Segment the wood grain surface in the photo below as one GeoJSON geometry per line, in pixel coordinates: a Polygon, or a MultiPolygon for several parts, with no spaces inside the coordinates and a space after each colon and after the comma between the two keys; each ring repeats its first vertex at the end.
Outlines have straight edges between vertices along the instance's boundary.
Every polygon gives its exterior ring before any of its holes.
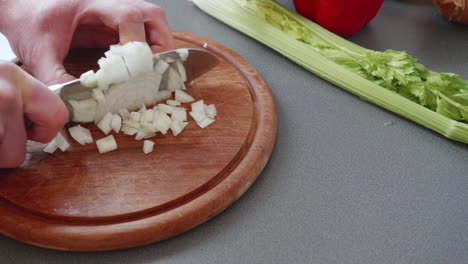
{"type": "MultiPolygon", "coordinates": [[[[142,150],[143,142],[122,134],[114,135],[120,149],[100,156],[94,143],[86,146],[81,146],[68,137],[73,146],[65,154],[59,151],[52,155],[42,152],[43,144],[29,142],[27,159],[19,169],[0,170],[0,233],[26,243],[48,248],[75,251],[100,251],[127,248],[155,242],[184,232],[204,222],[222,211],[243,194],[255,180],[265,165],[272,151],[276,136],[277,121],[275,105],[270,89],[258,72],[245,60],[231,50],[217,43],[189,33],[174,32],[178,47],[201,48],[207,43],[207,50],[217,55],[221,62],[216,68],[187,86],[188,92],[198,100],[203,99],[208,104],[215,104],[218,109],[218,115],[214,124],[204,129],[199,128],[190,117],[190,123],[183,133],[176,137],[158,134],[155,139],[155,151],[145,156],[142,150]]],[[[67,58],[65,65],[68,71],[76,76],[87,70],[97,68],[97,60],[102,54],[103,50],[73,50],[67,58]]],[[[95,140],[105,137],[94,124],[88,124],[95,140]]]]}

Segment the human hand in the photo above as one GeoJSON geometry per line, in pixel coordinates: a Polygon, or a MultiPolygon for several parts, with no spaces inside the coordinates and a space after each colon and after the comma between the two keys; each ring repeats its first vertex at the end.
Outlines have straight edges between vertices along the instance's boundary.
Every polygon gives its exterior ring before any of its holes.
{"type": "Polygon", "coordinates": [[[4,61],[0,61],[0,168],[13,168],[19,166],[24,161],[26,153],[26,145],[27,139],[45,143],[49,142],[61,130],[68,119],[68,112],[65,105],[57,95],[52,92],[43,84],[35,79],[13,63],[4,61]],[[25,116],[35,124],[30,130],[26,131],[24,120],[25,116]]]}
{"type": "Polygon", "coordinates": [[[26,0],[6,0],[6,4],[0,2],[0,20],[0,29],[7,37],[13,50],[31,74],[47,85],[65,82],[75,78],[65,72],[63,61],[70,48],[107,48],[110,44],[123,43],[131,41],[148,41],[154,53],[175,48],[174,41],[163,10],[159,7],[141,0],[44,0],[40,1],[26,0]]]}

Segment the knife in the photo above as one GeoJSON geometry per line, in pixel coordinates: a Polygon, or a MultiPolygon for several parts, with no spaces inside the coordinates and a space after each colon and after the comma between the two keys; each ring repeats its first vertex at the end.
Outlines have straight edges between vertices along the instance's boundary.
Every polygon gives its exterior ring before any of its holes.
{"type": "MultiPolygon", "coordinates": [[[[187,59],[183,64],[186,71],[187,81],[185,82],[190,82],[201,76],[216,66],[219,62],[218,58],[213,54],[204,50],[188,48],[189,55],[187,59]]],[[[92,93],[92,88],[82,86],[79,79],[60,84],[53,85],[48,87],[50,90],[58,94],[67,107],[70,112],[69,116],[73,117],[73,110],[69,103],[69,100],[82,100],[90,98],[92,93]]],[[[165,59],[169,57],[176,59],[180,58],[176,50],[172,50],[167,52],[159,53],[158,55],[160,59],[165,59]]],[[[28,129],[33,125],[31,121],[25,119],[25,124],[28,129]]],[[[163,79],[161,86],[165,85],[167,83],[163,79]]],[[[167,87],[160,87],[159,90],[165,90],[167,87]]]]}

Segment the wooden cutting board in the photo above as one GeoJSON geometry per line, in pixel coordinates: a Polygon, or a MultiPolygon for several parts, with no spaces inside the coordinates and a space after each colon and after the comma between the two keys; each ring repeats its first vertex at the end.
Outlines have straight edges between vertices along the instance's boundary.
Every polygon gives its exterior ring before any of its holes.
{"type": "MultiPolygon", "coordinates": [[[[272,151],[276,137],[277,119],[273,96],[267,84],[254,67],[233,51],[213,41],[189,33],[174,32],[178,47],[185,48],[202,48],[206,42],[206,49],[218,56],[221,62],[216,68],[187,86],[188,92],[198,100],[202,99],[208,104],[216,104],[218,115],[214,124],[204,129],[199,128],[190,117],[190,123],[183,133],[176,137],[159,135],[155,139],[155,151],[145,156],[142,150],[143,143],[123,134],[114,135],[119,147],[117,151],[99,155],[95,143],[82,147],[68,137],[73,146],[65,154],[59,151],[52,155],[42,152],[43,144],[29,143],[26,161],[19,169],[0,170],[0,233],[26,243],[53,249],[76,251],[99,251],[121,249],[152,243],[177,235],[202,223],[224,210],[243,194],[255,180],[265,165],[272,151]]],[[[102,50],[73,50],[64,64],[70,73],[77,76],[90,69],[96,70],[98,58],[102,56],[102,50]]],[[[105,137],[94,125],[84,125],[91,130],[95,140],[105,137]]]]}

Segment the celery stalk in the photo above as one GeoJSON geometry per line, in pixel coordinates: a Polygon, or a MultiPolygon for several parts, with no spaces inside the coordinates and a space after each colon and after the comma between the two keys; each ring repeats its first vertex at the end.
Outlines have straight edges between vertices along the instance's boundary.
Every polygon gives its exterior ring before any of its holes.
{"type": "Polygon", "coordinates": [[[272,0],[192,0],[200,9],[232,27],[265,44],[320,77],[358,96],[364,100],[380,106],[426,127],[447,137],[464,143],[468,143],[468,103],[468,81],[464,81],[457,75],[449,73],[436,73],[427,69],[406,53],[389,50],[384,52],[372,51],[359,46],[330,32],[311,21],[284,7],[272,0]]]}

